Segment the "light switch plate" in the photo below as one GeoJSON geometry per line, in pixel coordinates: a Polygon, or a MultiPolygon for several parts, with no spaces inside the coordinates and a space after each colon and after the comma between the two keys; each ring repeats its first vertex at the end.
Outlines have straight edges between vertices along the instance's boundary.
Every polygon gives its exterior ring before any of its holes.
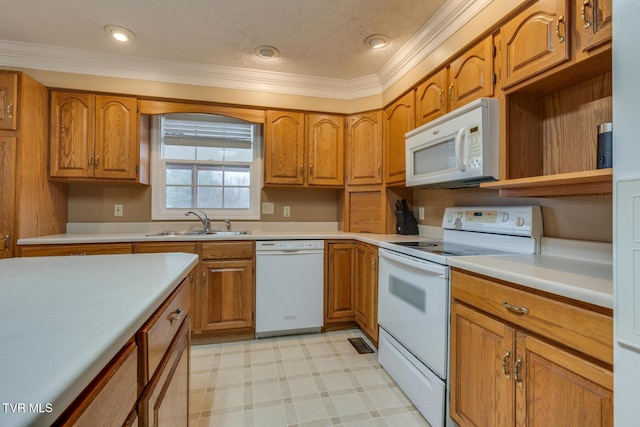
{"type": "Polygon", "coordinates": [[[274,203],[272,202],[263,202],[262,205],[262,214],[274,214],[274,203]]]}
{"type": "Polygon", "coordinates": [[[418,219],[420,220],[424,220],[424,207],[419,207],[418,210],[418,219]]]}
{"type": "Polygon", "coordinates": [[[290,217],[290,206],[284,206],[283,213],[284,217],[290,217]]]}
{"type": "Polygon", "coordinates": [[[121,204],[114,204],[114,216],[118,217],[122,217],[123,215],[123,205],[121,204]]]}

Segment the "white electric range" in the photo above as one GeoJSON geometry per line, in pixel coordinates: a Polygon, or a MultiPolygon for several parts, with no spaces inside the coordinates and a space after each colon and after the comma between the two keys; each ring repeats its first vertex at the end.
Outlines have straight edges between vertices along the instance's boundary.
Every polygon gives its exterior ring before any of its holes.
{"type": "Polygon", "coordinates": [[[533,254],[539,252],[540,241],[543,231],[541,212],[538,206],[503,207],[456,207],[446,208],[443,218],[443,240],[423,240],[381,243],[379,253],[378,322],[380,326],[378,360],[432,426],[445,426],[452,422],[447,415],[448,344],[449,340],[449,269],[447,262],[450,257],[477,255],[533,254]]]}

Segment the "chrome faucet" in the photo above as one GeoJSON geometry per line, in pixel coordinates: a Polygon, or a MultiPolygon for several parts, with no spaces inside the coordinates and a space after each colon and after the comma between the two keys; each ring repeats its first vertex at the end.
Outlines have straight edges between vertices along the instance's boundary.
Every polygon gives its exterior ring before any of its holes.
{"type": "Polygon", "coordinates": [[[226,228],[227,231],[231,231],[231,224],[230,220],[227,219],[225,220],[224,221],[226,228]]]}
{"type": "Polygon", "coordinates": [[[185,215],[185,216],[189,216],[191,214],[195,215],[201,222],[203,226],[203,232],[206,233],[210,232],[210,220],[206,213],[201,210],[198,211],[201,212],[202,216],[197,213],[193,211],[188,211],[185,215]]]}

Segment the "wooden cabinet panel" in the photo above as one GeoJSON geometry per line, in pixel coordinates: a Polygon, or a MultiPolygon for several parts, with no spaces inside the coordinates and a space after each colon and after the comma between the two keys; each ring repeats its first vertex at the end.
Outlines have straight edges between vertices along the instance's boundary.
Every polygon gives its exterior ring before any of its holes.
{"type": "Polygon", "coordinates": [[[489,36],[478,44],[468,49],[459,57],[450,64],[449,71],[450,75],[449,80],[450,84],[448,90],[450,106],[450,110],[454,110],[476,99],[483,97],[492,97],[494,93],[494,69],[493,64],[494,52],[493,37],[489,36]]]}
{"type": "Polygon", "coordinates": [[[533,426],[572,426],[576,427],[591,426],[613,426],[613,377],[612,372],[574,355],[562,350],[534,337],[517,333],[517,357],[522,359],[519,375],[522,386],[516,381],[516,418],[522,425],[533,426]]]}
{"type": "Polygon", "coordinates": [[[325,242],[325,249],[325,327],[342,322],[353,322],[355,319],[355,297],[354,274],[354,242],[325,242]]]}
{"type": "Polygon", "coordinates": [[[95,150],[94,157],[95,177],[116,179],[135,180],[137,176],[136,167],[138,163],[139,151],[139,143],[137,139],[138,132],[137,105],[137,98],[103,96],[97,95],[95,102],[96,111],[95,118],[95,150]]]}
{"type": "Polygon", "coordinates": [[[21,253],[23,257],[42,256],[68,256],[94,255],[113,254],[128,254],[132,253],[132,245],[125,243],[99,243],[97,244],[74,244],[52,245],[29,245],[21,247],[21,253]]]}
{"type": "Polygon", "coordinates": [[[142,395],[138,407],[141,426],[175,426],[188,425],[189,413],[189,403],[190,347],[188,321],[184,321],[181,327],[161,363],[156,374],[149,383],[142,395]]]}
{"type": "Polygon", "coordinates": [[[0,72],[0,130],[17,130],[18,95],[18,76],[16,73],[6,72],[0,72]]]}
{"type": "Polygon", "coordinates": [[[138,394],[137,381],[137,347],[132,340],[124,348],[99,375],[95,381],[91,384],[54,425],[61,426],[93,427],[97,425],[119,427],[125,423],[136,404],[138,394]]]}
{"type": "Polygon", "coordinates": [[[445,96],[445,90],[448,86],[447,85],[448,72],[446,68],[443,68],[431,76],[417,87],[416,98],[416,126],[418,127],[431,121],[443,115],[449,111],[449,99],[448,92],[445,96]]]}
{"type": "Polygon", "coordinates": [[[350,116],[347,119],[347,180],[349,185],[370,185],[382,183],[382,154],[383,150],[382,135],[382,111],[378,111],[350,116]]]}
{"type": "Polygon", "coordinates": [[[570,21],[569,6],[566,0],[539,0],[533,4],[503,26],[501,32],[504,46],[503,53],[503,87],[505,88],[557,65],[569,60],[570,56],[570,21]]]}
{"type": "Polygon", "coordinates": [[[94,146],[95,96],[87,93],[78,93],[58,92],[52,91],[51,97],[50,173],[51,177],[88,177],[93,176],[94,146]]]}
{"type": "Polygon", "coordinates": [[[385,189],[380,187],[376,188],[356,187],[347,190],[346,195],[348,206],[348,231],[355,232],[386,233],[385,213],[384,209],[386,204],[385,189]]]}
{"type": "Polygon", "coordinates": [[[356,291],[355,318],[356,322],[363,332],[377,345],[378,339],[377,309],[378,301],[378,251],[377,246],[361,243],[355,243],[355,281],[356,291]]]}
{"type": "Polygon", "coordinates": [[[17,139],[14,137],[6,137],[0,136],[0,258],[9,258],[13,256],[13,248],[12,241],[15,234],[13,219],[15,211],[15,195],[16,187],[15,183],[16,149],[17,139]]]}
{"type": "Polygon", "coordinates": [[[451,306],[450,359],[450,416],[461,426],[509,427],[513,425],[514,415],[514,390],[511,378],[513,374],[512,364],[514,355],[515,333],[513,329],[500,322],[454,302],[451,306]]]}
{"type": "Polygon", "coordinates": [[[404,185],[406,168],[405,165],[405,133],[415,128],[414,91],[410,91],[397,101],[384,110],[385,119],[384,134],[384,163],[385,183],[392,185],[404,185]]]}
{"type": "Polygon", "coordinates": [[[202,259],[206,260],[215,259],[221,260],[232,259],[253,259],[255,252],[255,241],[227,241],[223,242],[202,243],[202,259]]]}
{"type": "Polygon", "coordinates": [[[300,112],[289,112],[268,110],[265,131],[265,184],[271,184],[304,185],[304,173],[305,115],[300,112]]]}
{"type": "Polygon", "coordinates": [[[541,295],[528,292],[515,285],[502,284],[454,269],[451,277],[452,299],[451,309],[450,370],[451,416],[461,427],[472,426],[613,426],[613,385],[612,360],[610,356],[603,357],[598,347],[591,345],[593,341],[602,342],[604,336],[610,353],[613,347],[611,315],[602,315],[597,308],[588,305],[576,306],[541,295]],[[570,337],[579,329],[590,330],[588,334],[576,341],[570,337]],[[592,324],[595,318],[600,318],[601,325],[592,324]],[[509,295],[507,287],[516,293],[509,295]]]}
{"type": "Polygon", "coordinates": [[[586,52],[598,47],[605,43],[610,41],[612,36],[612,0],[574,0],[576,7],[576,15],[575,24],[581,40],[581,48],[582,52],[586,52]]]}
{"type": "Polygon", "coordinates": [[[344,165],[345,151],[344,136],[345,132],[344,127],[344,116],[320,114],[308,114],[307,131],[308,157],[308,166],[307,164],[308,177],[307,181],[309,185],[344,186],[344,165]]]}
{"type": "Polygon", "coordinates": [[[201,317],[200,326],[202,332],[221,331],[254,327],[254,297],[255,293],[254,264],[253,259],[206,261],[202,262],[203,286],[201,294],[201,317]]]}

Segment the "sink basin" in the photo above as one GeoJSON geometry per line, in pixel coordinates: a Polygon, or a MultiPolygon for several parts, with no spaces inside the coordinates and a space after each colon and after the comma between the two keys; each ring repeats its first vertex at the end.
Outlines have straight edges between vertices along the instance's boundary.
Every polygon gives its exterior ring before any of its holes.
{"type": "Polygon", "coordinates": [[[247,235],[251,234],[250,231],[233,231],[213,230],[206,232],[203,230],[197,230],[193,231],[164,231],[153,233],[147,234],[147,236],[187,236],[194,235],[192,236],[203,235],[209,235],[230,236],[247,235]]]}

